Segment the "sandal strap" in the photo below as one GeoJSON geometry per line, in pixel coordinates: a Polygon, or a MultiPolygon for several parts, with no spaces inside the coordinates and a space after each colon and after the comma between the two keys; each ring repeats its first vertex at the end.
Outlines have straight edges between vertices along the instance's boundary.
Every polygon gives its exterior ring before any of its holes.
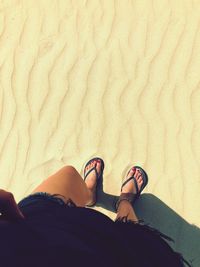
{"type": "Polygon", "coordinates": [[[137,196],[137,194],[131,193],[121,193],[120,198],[119,196],[118,202],[117,200],[115,207],[117,212],[120,203],[122,200],[126,200],[132,204],[133,204],[133,203],[137,196]]]}
{"type": "Polygon", "coordinates": [[[90,173],[91,171],[95,170],[96,176],[98,180],[98,173],[96,167],[96,163],[94,167],[93,167],[88,171],[86,175],[84,173],[84,181],[85,181],[87,177],[90,173]]]}
{"type": "Polygon", "coordinates": [[[124,182],[121,187],[121,192],[122,190],[122,189],[129,181],[133,179],[135,185],[136,191],[137,196],[139,193],[140,195],[140,193],[137,182],[136,183],[136,178],[133,176],[135,175],[132,176],[126,180],[124,182]]]}

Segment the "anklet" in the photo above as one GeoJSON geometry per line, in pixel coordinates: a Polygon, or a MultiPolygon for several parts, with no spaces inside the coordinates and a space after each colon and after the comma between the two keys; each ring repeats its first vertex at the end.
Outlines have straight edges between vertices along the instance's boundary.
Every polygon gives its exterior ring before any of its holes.
{"type": "Polygon", "coordinates": [[[118,200],[115,205],[116,211],[118,211],[118,209],[119,205],[122,200],[126,200],[132,204],[130,205],[132,205],[136,198],[136,194],[132,193],[121,193],[121,194],[118,200]]]}

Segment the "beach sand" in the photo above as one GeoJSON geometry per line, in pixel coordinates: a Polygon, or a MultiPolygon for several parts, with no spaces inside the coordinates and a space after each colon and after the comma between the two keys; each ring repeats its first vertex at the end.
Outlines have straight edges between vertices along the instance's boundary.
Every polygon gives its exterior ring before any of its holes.
{"type": "Polygon", "coordinates": [[[50,175],[65,165],[72,165],[83,175],[84,164],[93,157],[102,157],[105,163],[103,182],[98,191],[98,202],[95,208],[114,219],[116,215],[113,209],[113,204],[119,194],[122,180],[131,166],[138,165],[145,169],[149,177],[149,182],[135,206],[139,218],[174,238],[175,242],[172,246],[189,260],[193,260],[194,266],[200,266],[200,107],[200,2],[187,0],[183,1],[124,1],[99,1],[95,0],[85,1],[22,1],[6,0],[0,2],[0,146],[1,155],[0,162],[1,175],[0,182],[1,188],[13,192],[17,202],[32,192],[34,188],[50,175]]]}

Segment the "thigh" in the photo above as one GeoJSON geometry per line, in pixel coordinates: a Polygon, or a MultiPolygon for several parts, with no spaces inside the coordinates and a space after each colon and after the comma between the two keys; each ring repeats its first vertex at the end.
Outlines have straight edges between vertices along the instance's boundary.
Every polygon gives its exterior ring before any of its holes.
{"type": "Polygon", "coordinates": [[[63,195],[58,197],[62,198],[66,204],[69,199],[70,199],[78,206],[86,207],[85,206],[88,199],[88,190],[85,183],[80,175],[77,171],[73,166],[65,166],[51,176],[50,176],[45,180],[30,193],[33,194],[37,192],[46,192],[50,194],[58,194],[63,195]]]}

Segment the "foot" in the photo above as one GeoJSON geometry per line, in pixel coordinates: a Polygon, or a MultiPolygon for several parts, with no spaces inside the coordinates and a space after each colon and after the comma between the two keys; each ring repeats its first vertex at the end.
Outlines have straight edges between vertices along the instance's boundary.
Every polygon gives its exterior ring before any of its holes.
{"type": "MultiPolygon", "coordinates": [[[[130,171],[127,177],[126,176],[126,180],[132,176],[134,176],[136,180],[138,186],[138,190],[140,190],[143,183],[142,174],[140,170],[136,168],[133,167],[130,171]]],[[[134,193],[134,194],[136,193],[136,189],[135,184],[132,178],[125,186],[123,186],[121,194],[122,193],[134,193]]]]}
{"type": "MultiPolygon", "coordinates": [[[[134,222],[138,222],[138,219],[132,206],[130,202],[126,200],[122,200],[119,204],[117,212],[117,214],[116,221],[118,218],[122,218],[127,216],[128,219],[134,221],[134,222]]],[[[130,171],[125,180],[124,181],[133,176],[135,177],[138,186],[138,190],[140,190],[143,183],[142,174],[140,170],[134,167],[130,170],[130,171]]],[[[131,179],[128,183],[123,186],[121,194],[122,193],[132,193],[136,194],[136,188],[133,179],[131,179]]]]}
{"type": "MultiPolygon", "coordinates": [[[[89,189],[91,194],[90,201],[87,205],[89,206],[94,204],[96,201],[96,192],[97,178],[95,170],[94,170],[90,172],[85,181],[86,184],[88,189],[89,189]]],[[[93,160],[85,169],[85,177],[91,168],[92,169],[96,164],[96,167],[98,175],[99,176],[101,169],[101,161],[99,160],[93,160]]]]}
{"type": "MultiPolygon", "coordinates": [[[[136,180],[138,186],[138,190],[140,190],[143,183],[143,181],[142,174],[140,170],[134,167],[130,170],[130,171],[125,180],[126,180],[132,176],[134,176],[136,180]]],[[[123,186],[121,194],[122,193],[132,193],[136,194],[136,187],[134,182],[132,178],[128,183],[123,186]]],[[[123,202],[122,200],[121,202],[123,202]]]]}

